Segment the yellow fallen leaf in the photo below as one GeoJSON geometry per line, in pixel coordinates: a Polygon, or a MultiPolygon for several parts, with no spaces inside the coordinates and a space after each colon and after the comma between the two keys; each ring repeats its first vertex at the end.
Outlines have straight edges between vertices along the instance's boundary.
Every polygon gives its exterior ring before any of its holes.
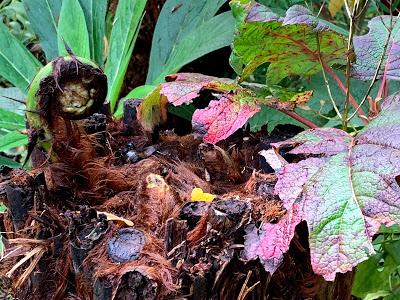
{"type": "Polygon", "coordinates": [[[215,195],[208,193],[202,192],[204,191],[200,188],[194,188],[191,193],[191,200],[194,201],[201,201],[210,202],[214,200],[215,196],[215,195]]]}

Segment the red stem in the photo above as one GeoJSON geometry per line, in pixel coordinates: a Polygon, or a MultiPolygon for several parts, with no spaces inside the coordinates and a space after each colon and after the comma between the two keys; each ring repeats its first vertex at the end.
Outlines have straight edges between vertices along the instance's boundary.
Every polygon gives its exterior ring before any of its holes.
{"type": "Polygon", "coordinates": [[[278,110],[286,114],[294,119],[307,126],[310,128],[319,128],[319,126],[318,126],[312,122],[298,114],[296,112],[287,110],[280,109],[278,110]]]}
{"type": "MultiPolygon", "coordinates": [[[[330,67],[325,64],[323,66],[324,68],[336,82],[340,88],[344,93],[345,94],[347,93],[347,89],[346,87],[341,80],[337,75],[330,67]]],[[[359,108],[359,110],[357,112],[364,124],[368,124],[368,122],[366,119],[366,115],[362,108],[359,108]]],[[[354,109],[357,109],[359,104],[358,103],[350,93],[349,97],[349,101],[351,105],[352,105],[354,109]]]]}

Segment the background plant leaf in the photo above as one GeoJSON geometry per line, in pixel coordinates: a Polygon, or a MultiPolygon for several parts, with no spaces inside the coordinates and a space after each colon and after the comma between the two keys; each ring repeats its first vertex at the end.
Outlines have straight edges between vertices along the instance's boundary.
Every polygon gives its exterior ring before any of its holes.
{"type": "Polygon", "coordinates": [[[214,16],[226,0],[221,0],[209,1],[205,0],[191,1],[168,0],[164,5],[160,14],[154,33],[151,52],[148,75],[147,74],[146,84],[156,84],[161,83],[166,75],[177,72],[182,67],[186,64],[208,53],[228,45],[231,43],[233,35],[233,18],[230,12],[227,12],[214,16]]]}
{"type": "Polygon", "coordinates": [[[33,78],[41,67],[41,63],[27,50],[21,42],[12,35],[4,24],[0,22],[0,75],[17,87],[24,91],[26,90],[33,78]]]}
{"type": "Polygon", "coordinates": [[[23,104],[25,95],[23,94],[21,90],[15,87],[11,87],[7,88],[0,88],[0,108],[5,110],[14,112],[15,113],[23,116],[25,113],[24,108],[25,110],[25,104],[23,104]]]}
{"type": "Polygon", "coordinates": [[[129,99],[137,98],[142,99],[149,95],[156,87],[157,86],[149,85],[143,85],[135,88],[127,94],[124,98],[119,101],[117,109],[114,114],[115,119],[116,118],[121,118],[123,115],[123,107],[126,100],[129,99]]]}
{"type": "Polygon", "coordinates": [[[0,140],[0,151],[4,151],[20,146],[26,145],[28,141],[28,136],[17,131],[12,131],[2,136],[0,140]]]}
{"type": "Polygon", "coordinates": [[[60,17],[58,25],[58,47],[60,56],[64,56],[68,54],[65,48],[64,41],[72,50],[75,55],[81,57],[90,59],[90,54],[89,37],[84,14],[78,0],[63,0],[60,13],[60,17]]]}
{"type": "Polygon", "coordinates": [[[61,0],[23,0],[23,2],[28,18],[33,30],[37,35],[39,39],[44,52],[45,52],[47,60],[49,61],[58,56],[57,26],[62,2],[61,0]]]}
{"type": "Polygon", "coordinates": [[[385,296],[394,295],[395,291],[392,290],[392,286],[395,286],[394,282],[394,274],[399,267],[400,262],[399,259],[400,241],[396,240],[392,241],[388,240],[382,242],[382,250],[365,261],[358,266],[352,289],[352,294],[357,297],[364,299],[380,299],[385,296]]]}
{"type": "Polygon", "coordinates": [[[386,73],[387,79],[400,80],[400,23],[397,17],[383,16],[378,16],[368,21],[368,26],[370,30],[368,34],[354,38],[354,48],[356,56],[356,62],[353,66],[352,72],[352,76],[357,79],[366,80],[372,79],[379,65],[382,56],[384,53],[384,57],[378,73],[378,78],[382,78],[386,68],[386,73]],[[389,41],[385,52],[385,44],[389,38],[389,41]]]}
{"type": "Polygon", "coordinates": [[[111,111],[114,111],[120,91],[128,66],[136,39],[140,26],[145,6],[147,1],[143,0],[134,1],[128,0],[119,0],[112,28],[107,61],[105,67],[105,72],[108,78],[108,92],[107,99],[110,101],[111,111]]]}
{"type": "Polygon", "coordinates": [[[24,129],[25,127],[25,119],[22,115],[14,113],[15,112],[5,110],[0,108],[0,128],[5,129],[15,130],[16,129],[24,129]]]}
{"type": "Polygon", "coordinates": [[[12,168],[17,168],[21,167],[21,164],[11,159],[4,156],[0,155],[0,166],[6,166],[12,168]]]}
{"type": "Polygon", "coordinates": [[[311,130],[306,131],[287,141],[273,144],[277,149],[283,146],[291,146],[295,148],[288,153],[296,155],[317,156],[307,158],[299,162],[286,165],[278,174],[278,181],[275,187],[276,192],[282,200],[288,214],[276,224],[269,224],[263,227],[260,232],[254,231],[250,234],[248,257],[260,257],[267,269],[272,272],[276,269],[294,233],[294,225],[303,220],[307,221],[312,265],[314,272],[323,276],[327,280],[333,280],[337,272],[347,272],[374,253],[372,238],[382,224],[391,225],[400,223],[400,188],[396,180],[400,173],[400,95],[395,95],[385,100],[381,114],[360,132],[355,138],[341,130],[331,128],[311,130]],[[284,238],[274,240],[271,236],[281,237],[279,232],[285,232],[284,238]],[[271,253],[270,249],[280,249],[271,253]]]}
{"type": "Polygon", "coordinates": [[[104,41],[103,41],[105,34],[105,20],[107,9],[107,0],[79,0],[81,7],[82,7],[86,22],[89,37],[90,51],[90,56],[99,66],[103,66],[104,62],[104,41]]]}
{"type": "MultiPolygon", "coordinates": [[[[274,84],[289,75],[300,75],[305,76],[312,75],[320,71],[321,67],[318,56],[317,37],[317,32],[319,37],[321,56],[323,60],[327,65],[339,64],[345,64],[346,40],[342,35],[323,24],[313,17],[307,9],[298,5],[292,6],[287,12],[285,18],[277,19],[277,17],[269,14],[262,23],[258,17],[253,22],[250,16],[252,6],[248,2],[243,8],[248,13],[246,19],[240,27],[234,39],[233,46],[233,52],[236,57],[244,66],[241,76],[242,80],[246,78],[255,71],[257,67],[267,62],[270,63],[267,74],[267,80],[269,84],[274,84]]],[[[238,69],[236,60],[235,67],[238,69]]]]}

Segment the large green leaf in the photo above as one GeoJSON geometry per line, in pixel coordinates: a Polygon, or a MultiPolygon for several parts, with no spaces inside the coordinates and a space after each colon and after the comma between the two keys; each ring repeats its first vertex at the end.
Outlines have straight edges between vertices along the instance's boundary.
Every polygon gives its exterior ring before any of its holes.
{"type": "Polygon", "coordinates": [[[61,7],[60,17],[58,25],[58,43],[59,55],[64,56],[68,54],[65,48],[64,41],[72,50],[74,54],[80,57],[86,58],[90,59],[90,54],[89,37],[84,14],[78,0],[64,0],[61,7]]]}
{"type": "Polygon", "coordinates": [[[91,59],[95,61],[98,65],[102,66],[104,62],[104,41],[103,41],[105,33],[105,21],[107,6],[107,0],[79,0],[84,13],[89,36],[90,47],[90,51],[91,59]]]}
{"type": "Polygon", "coordinates": [[[143,0],[131,1],[133,0],[119,0],[111,34],[107,62],[106,61],[105,72],[108,78],[108,93],[107,98],[110,102],[111,109],[113,112],[118,99],[118,98],[122,84],[131,56],[136,39],[140,26],[145,6],[147,1],[143,0]]]}
{"type": "Polygon", "coordinates": [[[157,23],[153,38],[148,75],[146,81],[147,84],[156,84],[161,83],[164,79],[165,75],[178,71],[182,66],[210,52],[230,44],[233,36],[234,23],[230,12],[223,13],[219,15],[215,16],[218,10],[227,0],[220,0],[210,1],[204,0],[190,1],[168,0],[164,5],[157,23]]]}
{"type": "Polygon", "coordinates": [[[391,289],[390,284],[391,278],[391,274],[397,269],[397,265],[393,257],[389,255],[384,256],[380,253],[373,256],[366,261],[365,261],[358,266],[356,275],[352,290],[352,294],[363,299],[378,299],[381,297],[391,294],[391,289]]]}
{"type": "Polygon", "coordinates": [[[21,134],[20,132],[16,131],[12,131],[2,136],[0,140],[0,151],[4,151],[20,146],[26,145],[28,141],[28,139],[27,135],[21,134]]]}
{"type": "Polygon", "coordinates": [[[27,15],[32,28],[39,38],[42,47],[46,55],[47,60],[49,61],[56,57],[58,54],[57,29],[57,25],[61,7],[62,0],[23,0],[27,15]]]}
{"type": "Polygon", "coordinates": [[[285,18],[281,18],[252,1],[235,0],[231,3],[239,23],[242,22],[234,39],[233,46],[233,52],[235,56],[235,70],[239,70],[238,63],[245,65],[241,74],[242,80],[252,74],[259,65],[270,62],[267,75],[267,79],[270,84],[274,84],[289,75],[313,75],[321,70],[320,55],[323,62],[328,66],[345,63],[347,41],[342,35],[323,24],[313,17],[307,9],[298,5],[292,6],[287,12],[285,18]]]}
{"type": "Polygon", "coordinates": [[[40,68],[41,64],[23,45],[23,44],[12,35],[4,24],[0,22],[0,75],[17,87],[24,91],[27,89],[32,79],[40,68]]]}
{"type": "Polygon", "coordinates": [[[0,128],[5,129],[9,129],[13,130],[18,129],[24,129],[25,127],[25,119],[23,116],[10,111],[5,110],[0,108],[0,128]]]}

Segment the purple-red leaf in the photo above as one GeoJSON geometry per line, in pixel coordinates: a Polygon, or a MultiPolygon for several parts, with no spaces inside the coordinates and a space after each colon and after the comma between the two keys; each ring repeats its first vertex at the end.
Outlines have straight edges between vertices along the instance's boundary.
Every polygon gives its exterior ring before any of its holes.
{"type": "Polygon", "coordinates": [[[228,94],[225,94],[218,100],[211,101],[208,107],[204,109],[198,109],[194,112],[192,120],[193,130],[197,133],[204,134],[203,141],[211,143],[215,143],[228,137],[240,128],[255,114],[261,109],[256,105],[242,104],[234,99],[234,97],[228,94]]]}
{"type": "Polygon", "coordinates": [[[247,235],[245,252],[248,258],[259,257],[269,271],[273,272],[282,258],[282,254],[288,250],[289,243],[293,236],[293,228],[302,220],[306,220],[309,231],[309,239],[312,267],[315,272],[322,275],[327,280],[333,280],[337,272],[347,272],[374,253],[372,238],[381,224],[390,225],[400,223],[400,188],[396,180],[400,173],[400,96],[396,95],[385,100],[381,114],[367,126],[355,137],[337,129],[318,129],[306,131],[291,139],[273,145],[278,151],[281,146],[293,146],[292,154],[299,154],[309,157],[299,162],[286,165],[277,173],[278,179],[275,189],[287,211],[287,215],[276,224],[264,224],[258,232],[253,231],[247,235]]]}

